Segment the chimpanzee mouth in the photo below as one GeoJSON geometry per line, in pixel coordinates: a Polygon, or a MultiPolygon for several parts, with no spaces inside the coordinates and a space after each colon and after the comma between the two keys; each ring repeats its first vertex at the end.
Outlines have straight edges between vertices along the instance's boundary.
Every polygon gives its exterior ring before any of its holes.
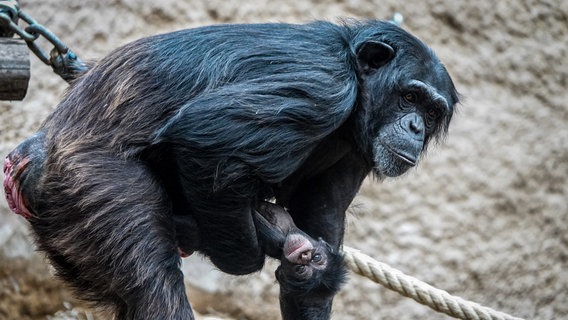
{"type": "Polygon", "coordinates": [[[283,251],[286,259],[293,263],[297,263],[301,258],[302,253],[309,251],[313,249],[313,245],[304,237],[300,235],[296,235],[292,234],[294,235],[289,235],[284,245],[283,251]]]}
{"type": "Polygon", "coordinates": [[[393,150],[389,145],[385,144],[380,144],[384,146],[386,150],[390,152],[390,153],[410,166],[416,166],[418,160],[415,156],[406,154],[402,152],[393,150]]]}
{"type": "Polygon", "coordinates": [[[410,151],[403,148],[400,148],[395,145],[394,146],[384,143],[377,139],[374,146],[374,172],[379,179],[386,177],[396,177],[402,175],[411,168],[417,166],[419,152],[416,152],[415,156],[411,149],[410,151]]]}
{"type": "Polygon", "coordinates": [[[394,153],[394,155],[398,157],[398,158],[402,160],[407,164],[411,166],[416,166],[417,162],[417,159],[414,157],[410,157],[407,155],[406,155],[399,153],[394,153]]]}

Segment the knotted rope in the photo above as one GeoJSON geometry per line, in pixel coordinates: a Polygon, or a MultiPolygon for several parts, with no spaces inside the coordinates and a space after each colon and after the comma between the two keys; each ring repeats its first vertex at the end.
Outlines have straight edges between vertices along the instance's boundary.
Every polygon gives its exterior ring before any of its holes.
{"type": "Polygon", "coordinates": [[[467,320],[524,320],[478,304],[452,295],[445,291],[436,288],[410,276],[404,274],[398,270],[391,267],[383,263],[379,262],[355,249],[345,246],[343,248],[345,262],[352,271],[358,274],[366,277],[404,296],[408,297],[437,311],[452,317],[467,320]]]}

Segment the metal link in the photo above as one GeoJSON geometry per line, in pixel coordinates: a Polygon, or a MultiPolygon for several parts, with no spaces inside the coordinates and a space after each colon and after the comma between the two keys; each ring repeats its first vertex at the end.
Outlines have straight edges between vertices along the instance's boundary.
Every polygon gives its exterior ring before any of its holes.
{"type": "Polygon", "coordinates": [[[17,0],[0,0],[0,37],[12,37],[14,34],[13,27],[9,26],[12,24],[17,24],[18,14],[19,8],[17,0]]]}
{"type": "Polygon", "coordinates": [[[12,20],[16,20],[19,9],[19,6],[17,1],[15,0],[0,0],[0,12],[2,12],[8,14],[12,20]]]}
{"type": "MultiPolygon", "coordinates": [[[[47,40],[54,45],[54,50],[58,50],[56,52],[62,55],[66,54],[69,50],[67,46],[58,38],[54,34],[48,30],[44,26],[37,24],[32,24],[25,28],[25,32],[36,37],[43,36],[47,40]]],[[[32,41],[26,41],[31,51],[41,60],[48,65],[51,65],[50,57],[38,47],[36,43],[32,41]]]]}
{"type": "Polygon", "coordinates": [[[0,1],[0,34],[2,34],[4,29],[8,29],[7,34],[14,33],[24,40],[31,51],[45,64],[51,66],[55,73],[62,77],[65,81],[70,82],[78,77],[89,69],[88,65],[83,62],[54,34],[20,9],[16,1],[0,1]],[[35,42],[40,36],[44,38],[54,46],[49,55],[44,52],[35,42]],[[16,24],[19,17],[29,25],[23,30],[16,24]]]}

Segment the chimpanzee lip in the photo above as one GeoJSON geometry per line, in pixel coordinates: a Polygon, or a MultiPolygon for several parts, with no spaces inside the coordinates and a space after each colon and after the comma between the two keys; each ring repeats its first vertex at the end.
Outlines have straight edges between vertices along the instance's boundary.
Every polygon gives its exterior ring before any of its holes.
{"type": "Polygon", "coordinates": [[[394,155],[408,164],[412,166],[414,166],[417,164],[417,160],[413,157],[412,158],[406,155],[399,153],[394,153],[394,155]]]}
{"type": "Polygon", "coordinates": [[[381,143],[389,152],[406,163],[411,166],[416,166],[417,162],[417,160],[415,157],[411,156],[408,155],[398,151],[393,150],[388,144],[381,143]]]}
{"type": "Polygon", "coordinates": [[[285,244],[283,249],[285,257],[290,261],[297,261],[300,254],[305,251],[313,249],[313,245],[303,237],[299,235],[290,235],[290,239],[287,240],[285,244]]]}

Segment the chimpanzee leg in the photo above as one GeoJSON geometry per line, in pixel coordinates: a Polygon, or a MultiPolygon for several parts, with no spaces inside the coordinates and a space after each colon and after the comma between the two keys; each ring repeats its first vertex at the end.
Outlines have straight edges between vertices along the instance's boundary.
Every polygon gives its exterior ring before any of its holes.
{"type": "Polygon", "coordinates": [[[190,255],[201,248],[201,240],[199,228],[193,216],[189,214],[179,215],[174,214],[173,219],[175,226],[176,241],[181,256],[186,257],[190,255]]]}
{"type": "Polygon", "coordinates": [[[47,160],[51,165],[46,170],[41,199],[47,199],[38,208],[38,213],[29,220],[37,236],[39,248],[47,253],[59,274],[85,297],[103,306],[114,308],[121,320],[168,319],[193,319],[192,311],[186,296],[182,274],[179,268],[180,260],[175,241],[169,201],[160,184],[144,165],[135,161],[119,159],[92,151],[85,151],[61,156],[53,155],[47,160]]]}
{"type": "Polygon", "coordinates": [[[237,275],[248,274],[258,271],[264,266],[265,254],[259,241],[253,219],[254,211],[253,201],[249,198],[241,198],[241,195],[236,195],[231,192],[224,192],[221,199],[210,198],[197,207],[194,211],[200,233],[201,240],[200,244],[202,252],[209,257],[213,264],[224,272],[237,275]]]}

